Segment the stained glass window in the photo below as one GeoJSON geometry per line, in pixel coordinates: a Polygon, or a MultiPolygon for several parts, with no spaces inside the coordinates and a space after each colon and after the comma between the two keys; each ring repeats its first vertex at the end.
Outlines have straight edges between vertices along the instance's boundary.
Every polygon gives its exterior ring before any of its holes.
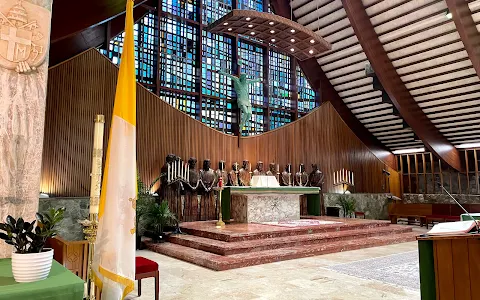
{"type": "MultiPolygon", "coordinates": [[[[236,40],[229,36],[213,34],[206,31],[204,26],[214,22],[235,8],[272,12],[271,5],[264,6],[264,0],[201,0],[162,0],[161,20],[157,20],[157,12],[150,13],[140,19],[134,26],[135,52],[137,81],[153,92],[159,91],[159,96],[173,106],[210,126],[226,133],[231,133],[238,121],[236,105],[236,96],[230,79],[218,73],[220,70],[231,73],[237,64],[233,50],[238,49],[237,58],[244,62],[241,71],[246,73],[248,79],[261,79],[262,82],[251,84],[249,90],[252,112],[251,122],[241,130],[243,135],[251,135],[279,127],[305,115],[317,105],[316,94],[299,68],[292,72],[292,58],[286,53],[276,51],[274,47],[270,48],[252,36],[238,36],[238,45],[234,44],[236,40]],[[292,81],[297,85],[296,90],[291,87],[292,81]],[[268,77],[268,88],[264,83],[268,77]],[[201,17],[203,24],[199,24],[201,17]]],[[[111,40],[105,49],[99,51],[109,56],[114,64],[119,64],[123,46],[124,32],[111,40]]]]}
{"type": "Polygon", "coordinates": [[[248,125],[246,132],[242,135],[252,135],[264,132],[264,126],[265,122],[264,115],[264,109],[265,108],[253,106],[255,107],[252,107],[252,114],[251,121],[247,123],[247,127],[248,125]]]}
{"type": "Polygon", "coordinates": [[[292,107],[290,82],[291,84],[291,66],[290,57],[286,55],[270,49],[269,62],[269,103],[270,107],[276,108],[291,109],[292,107]]]}
{"type": "MultiPolygon", "coordinates": [[[[243,60],[242,72],[246,73],[248,79],[252,79],[261,78],[263,82],[263,48],[257,45],[255,45],[241,41],[239,41],[238,46],[238,58],[243,60]]],[[[252,105],[253,104],[264,105],[263,83],[259,82],[257,83],[249,84],[249,92],[252,105]]]]}
{"type": "Polygon", "coordinates": [[[292,121],[291,114],[290,112],[283,110],[272,110],[270,113],[270,130],[274,129],[289,123],[292,121]]]}
{"type": "MultiPolygon", "coordinates": [[[[142,83],[147,84],[153,84],[155,76],[154,72],[157,59],[156,46],[158,43],[156,29],[157,20],[155,14],[147,14],[139,22],[134,25],[135,66],[136,70],[137,80],[142,83]]],[[[108,56],[114,64],[119,65],[122,51],[123,49],[123,43],[125,34],[123,31],[122,33],[113,38],[109,43],[108,48],[109,46],[108,56]]],[[[102,54],[107,54],[107,50],[101,50],[102,54]]]]}
{"type": "Polygon", "coordinates": [[[297,65],[296,74],[297,83],[298,97],[298,110],[299,114],[306,113],[316,107],[317,102],[316,101],[316,93],[311,87],[301,69],[297,65]]]}
{"type": "Polygon", "coordinates": [[[193,118],[198,119],[199,113],[199,109],[198,101],[195,96],[182,94],[178,93],[173,93],[169,91],[160,90],[160,98],[174,107],[188,114],[193,118]]]}
{"type": "Polygon", "coordinates": [[[187,19],[198,21],[198,4],[196,0],[162,0],[162,11],[187,19]]]}
{"type": "Polygon", "coordinates": [[[232,67],[232,42],[231,38],[203,31],[202,49],[202,93],[206,95],[218,97],[225,99],[231,99],[233,94],[231,81],[228,77],[218,73],[220,71],[231,73],[232,67]]]}
{"type": "Polygon", "coordinates": [[[238,0],[238,8],[240,9],[251,10],[264,11],[263,0],[238,0]]]}
{"type": "Polygon", "coordinates": [[[203,20],[202,20],[204,24],[210,24],[214,22],[232,10],[232,0],[203,0],[203,20]]]}
{"type": "Polygon", "coordinates": [[[202,122],[206,124],[211,127],[226,133],[233,133],[232,124],[236,123],[236,115],[233,109],[233,102],[222,99],[218,99],[202,98],[202,122]]]}
{"type": "Polygon", "coordinates": [[[196,71],[197,63],[196,59],[197,53],[197,28],[180,21],[167,17],[163,17],[160,26],[160,82],[161,86],[191,92],[195,92],[195,85],[197,76],[196,71]]]}

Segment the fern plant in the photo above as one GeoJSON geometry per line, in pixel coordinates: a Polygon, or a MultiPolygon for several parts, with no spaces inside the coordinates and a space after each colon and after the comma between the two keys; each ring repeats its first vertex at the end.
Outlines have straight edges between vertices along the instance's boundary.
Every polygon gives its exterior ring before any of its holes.
{"type": "Polygon", "coordinates": [[[353,213],[355,212],[356,206],[356,200],[353,198],[346,195],[342,195],[337,198],[336,204],[340,206],[343,212],[344,217],[352,217],[353,213]]]}

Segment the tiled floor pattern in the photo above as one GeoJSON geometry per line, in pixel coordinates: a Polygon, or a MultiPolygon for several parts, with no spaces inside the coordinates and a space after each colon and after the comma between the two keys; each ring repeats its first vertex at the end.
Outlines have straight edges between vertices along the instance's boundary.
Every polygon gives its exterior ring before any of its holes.
{"type": "MultiPolygon", "coordinates": [[[[417,248],[417,242],[404,243],[291,260],[219,272],[211,270],[152,252],[146,250],[138,251],[137,255],[143,256],[158,262],[160,266],[161,288],[161,300],[176,299],[180,300],[193,299],[238,299],[247,300],[254,299],[295,300],[312,299],[327,300],[420,300],[418,284],[414,278],[415,252],[417,248]],[[391,279],[397,276],[406,276],[410,278],[408,284],[401,285],[391,279]],[[349,275],[352,268],[359,268],[363,266],[364,271],[349,275]],[[390,279],[383,278],[381,274],[391,272],[390,279]],[[375,265],[379,273],[379,276],[367,276],[375,273],[375,265]],[[399,275],[400,269],[411,275],[399,275]],[[396,257],[400,262],[395,262],[396,257]]],[[[145,279],[142,283],[143,297],[135,297],[136,290],[126,299],[147,300],[153,300],[153,279],[145,279]]]]}

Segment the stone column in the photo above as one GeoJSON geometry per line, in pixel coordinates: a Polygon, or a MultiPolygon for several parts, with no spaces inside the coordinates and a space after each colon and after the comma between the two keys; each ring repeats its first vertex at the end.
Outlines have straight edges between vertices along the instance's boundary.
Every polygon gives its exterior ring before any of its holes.
{"type": "MultiPolygon", "coordinates": [[[[52,0],[0,0],[0,72],[0,218],[3,223],[7,215],[22,217],[26,220],[33,221],[38,208],[45,114],[48,65],[48,53],[50,34],[52,0]]],[[[0,240],[0,258],[10,256],[13,249],[0,240]]]]}

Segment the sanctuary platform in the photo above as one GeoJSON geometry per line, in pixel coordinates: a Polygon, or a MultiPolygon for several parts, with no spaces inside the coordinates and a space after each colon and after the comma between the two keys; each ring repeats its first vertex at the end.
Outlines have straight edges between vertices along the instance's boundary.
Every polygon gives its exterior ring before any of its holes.
{"type": "Polygon", "coordinates": [[[417,235],[410,227],[398,225],[391,225],[389,221],[379,221],[360,219],[350,219],[326,217],[314,217],[316,218],[279,222],[247,223],[231,223],[222,228],[216,228],[215,221],[191,222],[181,224],[181,230],[187,234],[171,236],[168,242],[159,244],[147,243],[148,248],[152,251],[215,270],[219,271],[286,260],[391,244],[414,241],[417,235]]]}

